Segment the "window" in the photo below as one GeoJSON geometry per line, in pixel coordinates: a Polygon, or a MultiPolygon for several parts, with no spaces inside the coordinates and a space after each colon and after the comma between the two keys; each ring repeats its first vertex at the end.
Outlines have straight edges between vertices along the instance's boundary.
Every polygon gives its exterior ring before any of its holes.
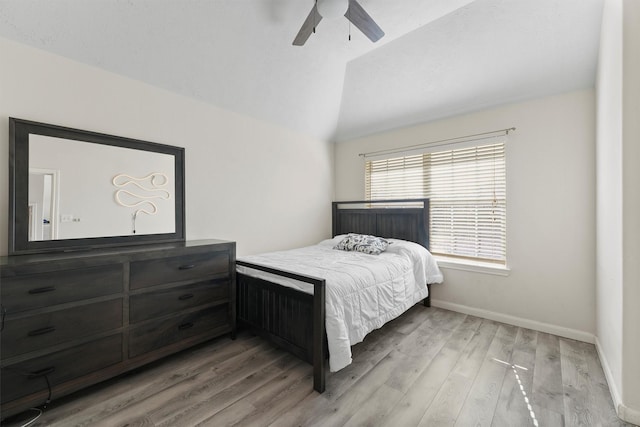
{"type": "Polygon", "coordinates": [[[365,199],[370,200],[417,198],[430,198],[430,251],[435,254],[502,264],[506,264],[506,189],[505,142],[479,144],[473,145],[456,145],[457,148],[387,159],[365,161],[365,199]]]}

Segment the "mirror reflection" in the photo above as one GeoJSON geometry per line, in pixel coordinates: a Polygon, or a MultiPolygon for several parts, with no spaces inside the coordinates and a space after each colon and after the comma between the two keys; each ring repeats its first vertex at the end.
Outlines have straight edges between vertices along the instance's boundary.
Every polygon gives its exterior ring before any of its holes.
{"type": "Polygon", "coordinates": [[[58,197],[56,193],[58,177],[57,171],[37,168],[30,168],[29,173],[29,197],[28,212],[29,218],[28,222],[29,226],[28,231],[30,241],[39,240],[52,240],[57,239],[57,203],[58,197]]]}
{"type": "Polygon", "coordinates": [[[175,159],[173,155],[99,144],[89,144],[85,142],[35,134],[29,134],[28,241],[34,241],[171,233],[176,233],[175,200],[175,159]]]}

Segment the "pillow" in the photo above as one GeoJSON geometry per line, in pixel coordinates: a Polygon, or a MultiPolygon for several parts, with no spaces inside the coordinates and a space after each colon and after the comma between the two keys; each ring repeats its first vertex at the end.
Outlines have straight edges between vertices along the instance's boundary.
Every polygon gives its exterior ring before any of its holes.
{"type": "Polygon", "coordinates": [[[334,247],[338,244],[348,235],[345,234],[341,234],[343,235],[338,235],[333,238],[324,240],[319,242],[317,245],[324,246],[329,246],[334,247]]]}
{"type": "Polygon", "coordinates": [[[350,233],[335,246],[334,249],[348,251],[356,251],[369,254],[377,255],[386,250],[389,244],[387,240],[376,236],[356,234],[350,233]]]}

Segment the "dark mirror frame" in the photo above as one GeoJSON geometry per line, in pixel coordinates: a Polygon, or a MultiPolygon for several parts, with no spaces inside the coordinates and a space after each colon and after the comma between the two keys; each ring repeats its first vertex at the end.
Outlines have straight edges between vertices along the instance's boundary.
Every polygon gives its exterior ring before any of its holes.
{"type": "Polygon", "coordinates": [[[13,118],[9,118],[9,180],[8,251],[10,255],[92,249],[98,248],[169,242],[180,242],[185,240],[185,163],[184,148],[110,135],[13,118]],[[94,144],[100,144],[172,155],[175,159],[175,232],[171,233],[121,236],[110,236],[90,238],[65,239],[42,241],[28,241],[28,192],[29,170],[29,134],[34,134],[62,138],[94,144]]]}

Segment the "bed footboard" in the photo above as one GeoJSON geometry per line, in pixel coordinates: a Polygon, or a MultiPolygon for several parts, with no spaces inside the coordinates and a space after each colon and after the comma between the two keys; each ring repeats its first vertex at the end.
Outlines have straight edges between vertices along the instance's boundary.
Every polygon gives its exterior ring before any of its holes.
{"type": "Polygon", "coordinates": [[[237,265],[259,270],[312,284],[314,288],[313,295],[291,288],[275,284],[268,281],[237,273],[237,320],[256,333],[313,365],[314,373],[314,389],[321,393],[325,390],[326,361],[325,300],[325,280],[271,268],[242,261],[236,261],[237,265]]]}

